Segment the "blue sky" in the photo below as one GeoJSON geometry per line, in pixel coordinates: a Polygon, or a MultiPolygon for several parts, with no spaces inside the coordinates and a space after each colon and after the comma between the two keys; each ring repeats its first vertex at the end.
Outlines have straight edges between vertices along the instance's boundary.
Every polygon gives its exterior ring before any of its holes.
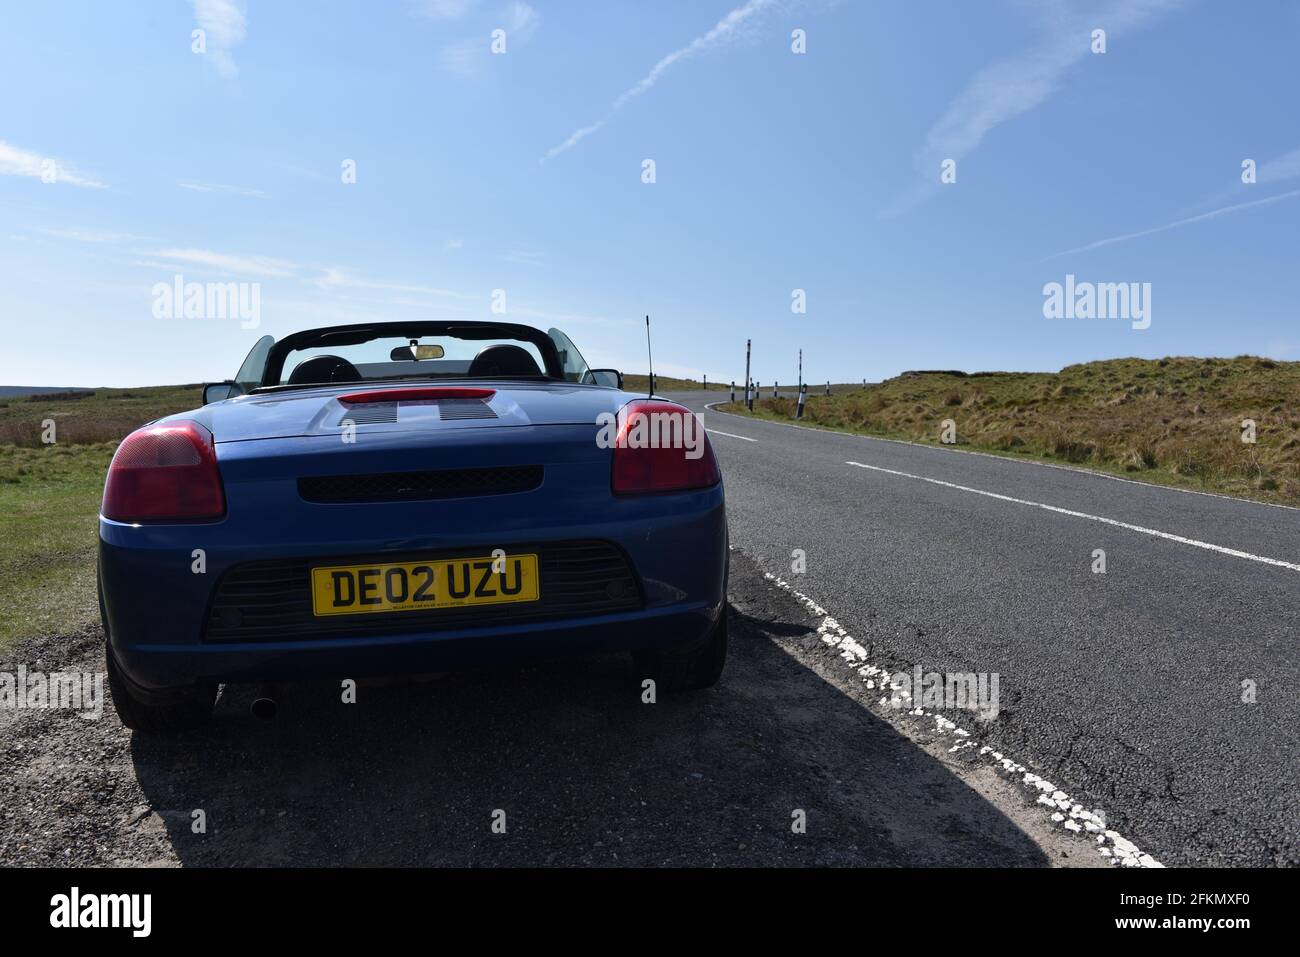
{"type": "Polygon", "coordinates": [[[652,314],[659,372],[741,378],[746,337],[754,340],[754,377],[793,382],[798,348],[811,380],[879,379],[909,368],[1046,369],[1111,356],[1262,354],[1300,360],[1300,56],[1300,3],[1127,0],[1121,3],[787,0],[266,2],[48,3],[7,5],[0,40],[0,384],[133,385],[229,378],[257,336],[353,320],[492,317],[492,290],[505,290],[506,319],[567,330],[593,364],[644,371],[643,314],[652,314]],[[1069,274],[1082,281],[1151,283],[1151,328],[1136,331],[1126,321],[1045,319],[1043,286],[1069,274]],[[181,274],[187,281],[260,283],[260,327],[224,318],[156,318],[152,288],[181,274]],[[956,160],[956,183],[939,182],[943,160],[956,160]],[[1257,162],[1257,183],[1241,183],[1244,159],[1257,162]],[[790,311],[794,289],[806,291],[807,313],[790,311]],[[1106,53],[1090,51],[1095,28],[1106,30],[1106,53]],[[805,30],[806,53],[791,51],[793,30],[805,30]],[[356,183],[342,183],[343,161],[356,161],[356,183]],[[494,29],[505,31],[505,53],[490,52],[494,29]],[[193,53],[193,30],[205,30],[206,52],[193,53]],[[654,160],[655,182],[643,183],[643,160],[654,160]]]}

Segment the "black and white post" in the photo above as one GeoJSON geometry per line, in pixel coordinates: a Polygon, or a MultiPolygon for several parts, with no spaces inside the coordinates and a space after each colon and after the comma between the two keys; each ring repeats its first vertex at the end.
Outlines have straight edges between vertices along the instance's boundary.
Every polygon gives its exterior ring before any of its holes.
{"type": "Polygon", "coordinates": [[[750,367],[751,353],[751,340],[747,340],[746,347],[745,397],[745,402],[748,411],[752,411],[753,405],[753,401],[751,393],[750,367]]]}

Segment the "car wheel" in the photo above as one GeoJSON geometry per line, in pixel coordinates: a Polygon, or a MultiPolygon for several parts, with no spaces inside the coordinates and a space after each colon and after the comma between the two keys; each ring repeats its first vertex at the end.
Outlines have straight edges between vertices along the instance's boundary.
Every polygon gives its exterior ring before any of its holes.
{"type": "Polygon", "coordinates": [[[717,623],[707,635],[700,639],[675,647],[662,650],[641,651],[634,654],[634,661],[642,676],[653,678],[659,688],[670,692],[697,690],[711,687],[718,681],[725,663],[728,641],[728,605],[724,604],[717,623]]]}
{"type": "Polygon", "coordinates": [[[150,733],[167,734],[197,727],[205,723],[211,714],[215,700],[215,689],[200,687],[150,695],[147,699],[134,689],[129,680],[122,672],[106,642],[106,659],[108,683],[114,708],[123,725],[130,729],[150,733]]]}

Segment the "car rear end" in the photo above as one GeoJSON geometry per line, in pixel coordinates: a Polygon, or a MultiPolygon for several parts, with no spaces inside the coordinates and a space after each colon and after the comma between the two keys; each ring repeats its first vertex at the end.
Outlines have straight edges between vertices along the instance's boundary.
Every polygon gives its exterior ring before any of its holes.
{"type": "Polygon", "coordinates": [[[727,547],[724,493],[706,442],[709,470],[672,462],[683,450],[602,448],[598,419],[631,398],[608,389],[537,387],[489,390],[486,397],[347,402],[342,390],[318,390],[286,397],[247,396],[158,424],[183,430],[195,453],[140,446],[136,498],[165,503],[155,514],[137,514],[112,499],[112,472],[100,527],[99,569],[105,622],[114,659],[134,688],[145,694],[204,684],[399,674],[595,651],[668,648],[695,641],[716,627],[724,612],[727,547]],[[426,566],[442,576],[475,573],[477,594],[418,608],[410,599],[426,566]],[[168,501],[165,470],[182,469],[192,503],[168,501]],[[220,513],[213,501],[212,481],[219,483],[220,513]],[[356,604],[358,582],[370,606],[356,604]],[[331,577],[347,587],[329,595],[331,577]]]}

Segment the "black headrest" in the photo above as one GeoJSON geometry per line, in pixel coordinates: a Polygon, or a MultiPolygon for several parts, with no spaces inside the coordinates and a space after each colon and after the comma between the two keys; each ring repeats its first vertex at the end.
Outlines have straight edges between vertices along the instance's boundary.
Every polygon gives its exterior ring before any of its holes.
{"type": "Polygon", "coordinates": [[[321,355],[305,360],[296,367],[288,380],[289,385],[344,382],[348,383],[361,381],[361,375],[353,364],[340,357],[332,355],[321,355]]]}
{"type": "Polygon", "coordinates": [[[497,344],[480,351],[470,365],[467,373],[469,377],[484,376],[537,376],[542,375],[533,357],[522,347],[507,344],[497,344]]]}

